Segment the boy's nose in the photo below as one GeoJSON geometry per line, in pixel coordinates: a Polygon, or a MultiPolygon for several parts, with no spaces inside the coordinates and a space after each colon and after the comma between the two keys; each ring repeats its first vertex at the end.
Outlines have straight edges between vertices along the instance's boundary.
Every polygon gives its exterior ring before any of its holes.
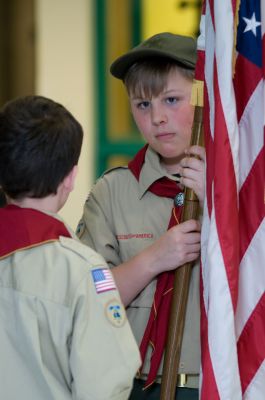
{"type": "Polygon", "coordinates": [[[151,115],[152,121],[152,123],[155,125],[159,125],[167,122],[167,116],[165,112],[159,107],[154,107],[153,106],[151,115]]]}

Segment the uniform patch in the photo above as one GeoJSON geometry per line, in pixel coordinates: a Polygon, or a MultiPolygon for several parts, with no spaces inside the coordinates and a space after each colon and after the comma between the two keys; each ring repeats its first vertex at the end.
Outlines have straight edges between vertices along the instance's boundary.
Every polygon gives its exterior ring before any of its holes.
{"type": "Polygon", "coordinates": [[[92,270],[92,275],[94,283],[96,290],[97,293],[101,293],[112,290],[116,290],[116,286],[111,273],[109,269],[105,268],[97,268],[99,269],[92,270]]]}
{"type": "Polygon", "coordinates": [[[116,238],[119,240],[124,240],[137,238],[135,239],[149,239],[153,238],[153,234],[151,233],[137,233],[133,234],[131,233],[129,234],[120,234],[116,235],[116,238]]]}
{"type": "Polygon", "coordinates": [[[125,310],[123,306],[119,300],[114,298],[108,302],[105,308],[106,315],[111,324],[115,326],[115,327],[119,327],[123,326],[126,320],[126,314],[125,310]]]}

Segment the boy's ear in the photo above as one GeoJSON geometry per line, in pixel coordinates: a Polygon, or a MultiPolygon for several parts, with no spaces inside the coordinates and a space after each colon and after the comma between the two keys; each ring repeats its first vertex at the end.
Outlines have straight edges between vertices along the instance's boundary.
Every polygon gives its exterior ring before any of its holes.
{"type": "Polygon", "coordinates": [[[67,191],[70,192],[74,189],[74,185],[76,176],[78,171],[78,168],[76,164],[71,170],[68,175],[64,178],[63,183],[64,186],[67,191]]]}

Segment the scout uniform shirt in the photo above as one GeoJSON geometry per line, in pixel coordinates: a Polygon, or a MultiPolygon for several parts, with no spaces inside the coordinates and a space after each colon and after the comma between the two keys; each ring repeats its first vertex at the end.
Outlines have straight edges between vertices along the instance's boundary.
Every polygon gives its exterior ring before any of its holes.
{"type": "MultiPolygon", "coordinates": [[[[129,170],[125,167],[111,170],[98,180],[88,197],[84,207],[84,213],[77,229],[77,233],[82,242],[92,247],[104,257],[110,267],[114,267],[130,259],[159,238],[167,229],[171,213],[173,200],[169,198],[159,197],[148,191],[149,186],[158,179],[164,176],[171,178],[160,165],[158,155],[148,146],[140,177],[138,182],[129,170]]],[[[200,342],[199,321],[200,317],[199,300],[199,265],[195,265],[192,270],[184,333],[179,368],[179,373],[184,373],[190,375],[186,387],[198,387],[198,377],[200,365],[200,342]]],[[[127,308],[127,315],[138,344],[141,342],[149,316],[157,280],[153,280],[134,300],[127,308]]],[[[148,373],[149,367],[150,353],[149,353],[143,369],[144,374],[148,373]]],[[[160,376],[162,372],[162,362],[159,372],[160,376]]]]}
{"type": "MultiPolygon", "coordinates": [[[[31,246],[27,245],[8,254],[2,254],[5,244],[9,245],[7,231],[12,231],[15,236],[19,231],[17,225],[10,227],[3,226],[2,212],[6,209],[0,209],[0,232],[1,236],[0,247],[0,345],[1,349],[0,378],[0,398],[4,400],[65,400],[69,399],[96,400],[124,400],[128,398],[136,371],[140,364],[139,352],[128,323],[124,309],[110,271],[102,257],[93,250],[79,242],[78,238],[59,236],[57,240],[51,240],[31,246]]],[[[45,228],[39,219],[39,215],[47,215],[35,210],[30,210],[36,214],[35,227],[39,225],[40,230],[45,228]]],[[[21,229],[32,236],[31,228],[26,217],[21,229]]],[[[53,222],[59,220],[48,216],[53,222]]],[[[29,210],[13,206],[18,210],[29,210]]]]}

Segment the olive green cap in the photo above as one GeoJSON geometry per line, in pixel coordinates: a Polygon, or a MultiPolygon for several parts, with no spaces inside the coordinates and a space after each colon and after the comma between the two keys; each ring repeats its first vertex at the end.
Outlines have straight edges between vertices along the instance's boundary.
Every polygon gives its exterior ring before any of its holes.
{"type": "Polygon", "coordinates": [[[175,61],[180,65],[188,69],[194,69],[197,57],[196,46],[196,41],[191,37],[164,32],[154,35],[115,60],[110,67],[111,74],[115,77],[123,80],[128,70],[134,63],[154,57],[159,57],[168,58],[175,61]]]}

